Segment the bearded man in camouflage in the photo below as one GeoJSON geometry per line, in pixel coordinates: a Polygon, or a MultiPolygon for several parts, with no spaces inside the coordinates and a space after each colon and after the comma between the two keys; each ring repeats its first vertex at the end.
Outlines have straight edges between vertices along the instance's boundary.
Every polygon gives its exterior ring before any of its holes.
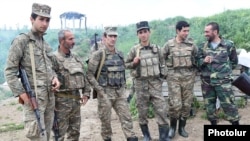
{"type": "Polygon", "coordinates": [[[125,87],[126,83],[125,78],[125,69],[124,58],[123,53],[117,50],[116,46],[115,46],[118,34],[117,31],[117,27],[105,27],[105,32],[104,36],[105,40],[105,48],[97,50],[93,54],[90,58],[88,65],[87,77],[94,90],[97,91],[98,105],[98,111],[99,117],[101,121],[101,134],[104,141],[111,141],[112,134],[111,123],[111,111],[113,107],[119,118],[124,134],[128,141],[138,141],[138,139],[135,135],[135,133],[133,130],[133,124],[131,115],[129,110],[129,106],[126,100],[125,87]],[[96,75],[99,71],[101,68],[99,78],[97,81],[96,75]]]}
{"type": "Polygon", "coordinates": [[[6,80],[12,92],[15,97],[19,97],[19,102],[23,104],[24,120],[24,125],[26,137],[33,141],[48,141],[50,137],[50,134],[53,122],[55,103],[55,99],[53,91],[57,90],[60,86],[60,82],[58,81],[56,73],[52,69],[53,52],[51,47],[49,45],[44,39],[43,36],[49,26],[50,20],[50,15],[51,7],[47,5],[37,3],[33,3],[32,7],[32,11],[31,15],[30,20],[32,24],[32,28],[30,32],[17,36],[13,41],[10,48],[5,71],[6,80]],[[32,89],[36,95],[36,99],[38,104],[38,108],[40,117],[41,128],[45,131],[39,132],[38,123],[29,98],[17,75],[19,71],[19,66],[23,67],[27,74],[28,80],[30,84],[32,89]],[[35,64],[31,63],[33,59],[35,64]]]}
{"type": "Polygon", "coordinates": [[[233,124],[231,125],[239,125],[239,120],[240,118],[236,104],[234,102],[235,98],[232,89],[231,80],[232,82],[232,69],[236,68],[238,61],[235,45],[232,41],[221,38],[219,34],[219,24],[215,22],[211,22],[206,25],[204,30],[204,34],[208,42],[203,43],[199,48],[199,52],[197,57],[197,61],[199,68],[201,72],[201,80],[202,84],[201,85],[203,97],[205,101],[206,112],[209,120],[212,125],[216,125],[218,118],[215,113],[216,109],[216,101],[217,97],[220,101],[220,104],[223,110],[226,115],[227,120],[233,124]]]}
{"type": "Polygon", "coordinates": [[[147,21],[141,21],[136,24],[137,30],[137,35],[140,41],[140,43],[131,48],[130,52],[128,54],[126,61],[126,68],[131,70],[131,74],[134,79],[134,86],[136,93],[136,104],[138,111],[140,128],[144,136],[144,141],[149,141],[152,139],[149,131],[148,124],[147,116],[150,102],[154,105],[153,106],[157,120],[157,122],[159,129],[159,141],[170,141],[168,134],[169,127],[168,122],[166,104],[165,100],[161,92],[162,86],[162,81],[160,80],[161,74],[161,61],[163,61],[163,58],[161,54],[160,49],[156,44],[150,44],[150,28],[147,21]]]}
{"type": "Polygon", "coordinates": [[[61,85],[60,89],[55,93],[55,112],[58,123],[59,131],[58,141],[64,141],[65,136],[67,133],[67,140],[71,140],[78,141],[80,136],[81,114],[80,110],[81,102],[83,106],[87,103],[91,90],[88,82],[85,76],[84,67],[81,60],[77,55],[73,54],[70,50],[73,49],[75,42],[74,34],[69,30],[63,30],[58,31],[58,39],[60,44],[57,51],[54,53],[56,57],[56,61],[54,67],[61,85]],[[82,97],[81,95],[79,90],[82,90],[82,97]]]}
{"type": "Polygon", "coordinates": [[[185,21],[179,21],[176,25],[176,37],[167,41],[163,47],[163,55],[166,60],[166,64],[168,68],[167,78],[168,90],[169,94],[168,100],[169,108],[170,124],[170,128],[169,135],[172,139],[175,135],[177,120],[179,120],[179,126],[178,130],[180,135],[184,137],[188,137],[188,133],[185,130],[186,121],[190,114],[191,105],[193,101],[193,89],[195,80],[196,70],[194,66],[195,64],[195,56],[197,53],[197,49],[193,42],[192,38],[188,38],[189,32],[189,24],[185,21]]]}

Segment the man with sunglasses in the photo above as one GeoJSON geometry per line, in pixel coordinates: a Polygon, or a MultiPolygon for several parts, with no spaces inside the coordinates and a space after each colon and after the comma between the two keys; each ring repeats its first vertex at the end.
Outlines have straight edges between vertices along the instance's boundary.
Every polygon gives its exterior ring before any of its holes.
{"type": "Polygon", "coordinates": [[[150,43],[150,28],[147,21],[141,21],[136,24],[137,30],[137,35],[139,39],[139,44],[138,44],[131,48],[126,60],[126,68],[132,70],[131,74],[134,79],[134,86],[136,94],[136,105],[138,110],[139,120],[140,127],[144,137],[144,141],[148,141],[152,140],[149,130],[148,125],[147,115],[149,107],[150,102],[152,103],[156,116],[159,129],[159,141],[170,141],[168,134],[169,127],[167,115],[167,108],[165,100],[161,92],[162,86],[162,82],[160,78],[162,76],[161,67],[162,67],[160,62],[163,60],[161,56],[160,48],[156,45],[150,43]]]}
{"type": "Polygon", "coordinates": [[[122,129],[127,140],[128,141],[138,141],[138,139],[135,135],[133,128],[133,123],[131,115],[129,110],[129,106],[126,98],[125,89],[126,82],[125,75],[125,70],[124,57],[123,53],[117,50],[116,45],[117,38],[118,34],[117,31],[117,27],[105,27],[104,40],[105,47],[94,52],[89,61],[88,66],[87,77],[94,90],[97,91],[98,107],[98,112],[101,123],[101,134],[104,141],[111,141],[112,136],[111,121],[111,111],[113,107],[119,117],[121,124],[122,129]],[[96,72],[97,74],[100,68],[100,72],[99,79],[96,79],[96,72]]]}

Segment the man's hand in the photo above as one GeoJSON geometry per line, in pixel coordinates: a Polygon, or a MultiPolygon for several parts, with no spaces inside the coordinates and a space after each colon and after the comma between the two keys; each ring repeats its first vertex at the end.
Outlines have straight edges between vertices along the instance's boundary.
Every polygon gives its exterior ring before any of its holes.
{"type": "Polygon", "coordinates": [[[58,77],[54,77],[52,80],[52,91],[58,91],[58,90],[60,87],[60,83],[58,79],[56,78],[58,77]]]}
{"type": "Polygon", "coordinates": [[[23,93],[19,95],[19,99],[18,100],[20,104],[27,104],[25,103],[31,104],[28,96],[27,93],[23,93]]]}
{"type": "Polygon", "coordinates": [[[87,102],[89,98],[87,97],[89,96],[83,96],[81,99],[81,105],[85,105],[87,102]]]}
{"type": "Polygon", "coordinates": [[[213,57],[211,56],[206,56],[203,61],[206,63],[211,63],[213,59],[213,57]]]}
{"type": "Polygon", "coordinates": [[[140,57],[135,57],[133,60],[133,65],[137,65],[140,61],[140,57]]]}

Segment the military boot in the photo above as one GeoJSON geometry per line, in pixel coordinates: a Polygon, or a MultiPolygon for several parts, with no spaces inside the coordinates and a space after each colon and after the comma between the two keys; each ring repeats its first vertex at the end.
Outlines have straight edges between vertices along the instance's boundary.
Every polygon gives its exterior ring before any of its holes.
{"type": "Polygon", "coordinates": [[[111,141],[111,138],[107,138],[109,139],[104,139],[104,141],[111,141]]]}
{"type": "Polygon", "coordinates": [[[170,141],[169,134],[168,136],[169,129],[169,125],[161,125],[157,126],[159,127],[159,141],[170,141]]]}
{"type": "Polygon", "coordinates": [[[176,127],[177,123],[177,119],[175,118],[170,118],[170,130],[168,134],[170,138],[173,138],[175,135],[176,127]]]}
{"type": "Polygon", "coordinates": [[[138,141],[138,138],[136,137],[129,137],[128,136],[127,141],[138,141]]]}
{"type": "Polygon", "coordinates": [[[213,125],[217,125],[217,120],[210,120],[212,126],[213,125]]]}
{"type": "Polygon", "coordinates": [[[179,129],[178,130],[180,135],[184,137],[188,137],[188,133],[185,131],[186,122],[187,118],[181,117],[180,116],[179,123],[179,129]]]}
{"type": "Polygon", "coordinates": [[[231,124],[234,125],[239,125],[239,121],[232,121],[231,124]]]}
{"type": "Polygon", "coordinates": [[[143,140],[144,141],[151,141],[151,137],[149,132],[148,125],[146,124],[144,125],[140,125],[140,127],[144,137],[143,140]]]}

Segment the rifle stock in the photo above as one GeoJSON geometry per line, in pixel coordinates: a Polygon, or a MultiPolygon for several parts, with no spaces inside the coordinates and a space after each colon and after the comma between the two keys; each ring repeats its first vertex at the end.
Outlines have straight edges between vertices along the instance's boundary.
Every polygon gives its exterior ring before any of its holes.
{"type": "Polygon", "coordinates": [[[95,50],[98,50],[97,38],[98,34],[96,33],[94,34],[95,46],[95,50]]]}
{"type": "Polygon", "coordinates": [[[52,129],[54,133],[55,141],[58,141],[59,137],[59,128],[58,124],[57,115],[56,111],[54,111],[54,115],[53,128],[52,129]]]}
{"type": "Polygon", "coordinates": [[[40,119],[40,113],[38,108],[38,104],[37,102],[35,93],[33,92],[29,83],[26,71],[24,70],[22,66],[20,66],[19,69],[19,76],[21,79],[22,84],[26,92],[27,93],[32,106],[32,108],[36,117],[39,129],[40,129],[40,132],[43,136],[44,134],[44,129],[42,127],[40,119]]]}

